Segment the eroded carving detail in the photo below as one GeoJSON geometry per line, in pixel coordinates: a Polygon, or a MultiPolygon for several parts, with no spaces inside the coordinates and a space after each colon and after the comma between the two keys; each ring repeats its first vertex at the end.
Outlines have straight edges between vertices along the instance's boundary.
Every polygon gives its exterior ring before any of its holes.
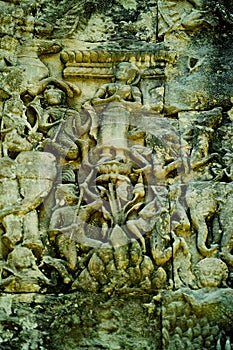
{"type": "MultiPolygon", "coordinates": [[[[46,78],[37,84],[29,88],[22,101],[19,95],[6,100],[2,122],[4,160],[11,162],[16,169],[13,182],[17,188],[19,198],[15,198],[15,202],[21,200],[22,195],[29,208],[23,211],[25,224],[32,220],[35,232],[31,234],[29,228],[20,229],[22,224],[18,217],[19,209],[9,208],[7,214],[3,214],[3,227],[5,231],[2,238],[6,259],[16,245],[27,247],[34,252],[52,287],[61,277],[65,286],[72,289],[103,291],[110,293],[114,290],[125,288],[160,289],[165,287],[178,289],[183,285],[195,288],[204,286],[196,278],[192,271],[194,267],[189,249],[193,250],[189,236],[194,233],[197,237],[196,254],[216,256],[221,239],[217,236],[212,238],[213,245],[209,247],[210,242],[206,220],[215,216],[220,207],[217,195],[221,186],[216,184],[216,192],[208,182],[199,182],[213,178],[209,165],[210,160],[214,158],[219,159],[217,153],[209,154],[211,136],[222,120],[221,109],[201,113],[199,117],[199,126],[186,129],[183,134],[184,142],[180,142],[177,122],[169,123],[155,115],[155,128],[166,129],[165,134],[136,126],[140,117],[148,121],[151,115],[143,105],[143,95],[139,87],[140,77],[140,69],[130,62],[122,62],[115,68],[115,82],[103,84],[90,100],[84,103],[81,110],[70,109],[65,98],[72,98],[75,92],[79,93],[77,86],[52,78],[46,78]],[[56,190],[53,194],[57,205],[50,204],[51,220],[47,227],[48,242],[44,238],[44,243],[48,247],[43,247],[39,231],[35,231],[38,226],[36,209],[42,202],[49,190],[44,189],[39,201],[33,204],[25,194],[25,189],[18,187],[18,179],[23,177],[17,173],[19,159],[23,158],[23,154],[34,155],[46,154],[42,150],[54,154],[58,164],[59,174],[57,180],[56,190]],[[11,133],[17,133],[23,147],[22,150],[16,136],[10,144],[11,133]],[[189,177],[193,173],[199,181],[191,183],[189,177]],[[15,222],[15,231],[9,234],[11,222],[15,222]],[[24,231],[34,239],[21,238],[24,231]],[[205,214],[202,209],[198,213],[199,203],[207,209],[205,214]],[[27,145],[25,141],[25,128],[28,128],[27,145]],[[190,221],[184,206],[189,207],[190,221]],[[20,225],[17,231],[16,221],[20,225]]],[[[220,255],[227,261],[230,250],[230,233],[223,237],[224,244],[220,255]]],[[[28,187],[31,181],[27,180],[28,187]]]]}
{"type": "MultiPolygon", "coordinates": [[[[232,343],[231,309],[233,260],[232,207],[232,101],[230,89],[215,93],[217,85],[225,88],[213,74],[225,77],[231,66],[228,53],[221,64],[221,39],[227,49],[231,38],[230,25],[221,27],[220,33],[212,35],[220,22],[215,17],[217,11],[231,25],[231,6],[220,0],[214,6],[201,0],[179,1],[90,1],[36,1],[1,1],[4,16],[0,14],[0,108],[1,112],[0,193],[0,288],[1,292],[0,315],[4,321],[0,341],[5,346],[14,332],[23,340],[25,333],[18,331],[22,324],[11,320],[11,304],[6,303],[14,292],[28,300],[52,300],[50,293],[56,293],[56,299],[71,300],[68,307],[52,306],[55,313],[46,324],[55,334],[61,325],[58,317],[65,315],[66,339],[71,338],[71,348],[104,347],[114,349],[138,347],[169,349],[231,349],[232,343]],[[156,325],[156,344],[144,340],[135,345],[132,339],[136,332],[130,323],[124,334],[126,341],[122,343],[121,313],[112,309],[116,294],[119,309],[125,294],[129,299],[133,296],[140,299],[140,317],[145,327],[145,318],[153,331],[156,325]],[[82,325],[86,308],[93,325],[93,339],[80,337],[78,325],[82,325]],[[84,295],[87,300],[93,299],[90,307],[82,308],[84,295]],[[211,49],[203,51],[202,42],[204,38],[211,49]],[[108,343],[114,335],[116,339],[112,347],[108,343]],[[92,303],[99,298],[103,301],[97,306],[92,303]],[[199,77],[212,77],[204,83],[199,77]],[[11,325],[9,332],[4,331],[11,325]]],[[[23,348],[43,348],[43,335],[38,335],[37,320],[32,327],[26,320],[23,331],[33,328],[32,336],[37,340],[24,342],[23,348]]],[[[52,336],[54,346],[58,338],[52,336]]]]}

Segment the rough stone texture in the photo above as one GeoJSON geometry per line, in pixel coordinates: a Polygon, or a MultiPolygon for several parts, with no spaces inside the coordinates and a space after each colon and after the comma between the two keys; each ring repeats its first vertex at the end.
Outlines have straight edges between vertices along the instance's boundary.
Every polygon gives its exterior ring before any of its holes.
{"type": "Polygon", "coordinates": [[[146,0],[74,1],[15,0],[0,2],[0,130],[1,134],[0,167],[0,349],[22,350],[123,349],[149,350],[200,349],[233,350],[232,322],[233,318],[233,242],[232,227],[233,205],[233,146],[232,41],[233,7],[228,1],[194,0],[150,1],[146,0]]]}

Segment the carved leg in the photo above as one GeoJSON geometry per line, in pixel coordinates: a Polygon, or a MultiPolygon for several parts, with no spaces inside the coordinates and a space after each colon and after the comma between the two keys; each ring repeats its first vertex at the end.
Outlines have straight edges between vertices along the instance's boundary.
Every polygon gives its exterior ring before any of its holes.
{"type": "Polygon", "coordinates": [[[3,157],[8,157],[8,146],[6,142],[3,142],[2,145],[2,149],[3,157]]]}
{"type": "Polygon", "coordinates": [[[91,168],[91,164],[90,164],[88,155],[89,149],[89,144],[87,140],[79,139],[75,142],[79,145],[79,146],[81,150],[82,156],[82,164],[85,165],[90,166],[91,168]]]}
{"type": "Polygon", "coordinates": [[[39,225],[38,218],[36,210],[33,210],[25,215],[23,219],[24,235],[24,240],[22,245],[27,247],[28,248],[33,251],[33,252],[37,257],[41,257],[44,248],[41,239],[39,231],[39,225]]]}

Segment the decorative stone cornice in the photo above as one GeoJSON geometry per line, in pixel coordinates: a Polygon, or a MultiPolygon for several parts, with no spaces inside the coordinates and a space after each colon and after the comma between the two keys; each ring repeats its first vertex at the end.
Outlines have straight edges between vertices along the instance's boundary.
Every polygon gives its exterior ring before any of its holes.
{"type": "Polygon", "coordinates": [[[128,61],[134,63],[141,71],[142,78],[154,78],[158,75],[160,77],[164,75],[164,68],[167,62],[174,62],[176,58],[176,54],[173,52],[169,52],[163,49],[152,51],[126,51],[128,50],[117,51],[97,50],[63,50],[61,53],[61,61],[65,64],[63,74],[64,78],[76,77],[87,78],[113,78],[113,69],[121,62],[128,61]]]}

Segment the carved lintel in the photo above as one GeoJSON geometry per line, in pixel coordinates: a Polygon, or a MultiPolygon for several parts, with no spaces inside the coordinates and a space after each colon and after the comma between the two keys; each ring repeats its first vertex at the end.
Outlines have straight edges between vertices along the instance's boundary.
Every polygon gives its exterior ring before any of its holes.
{"type": "Polygon", "coordinates": [[[107,78],[111,79],[113,76],[112,69],[103,67],[104,68],[88,67],[68,67],[64,69],[63,74],[64,78],[78,77],[81,78],[88,78],[92,77],[93,79],[102,78],[107,78]]]}
{"type": "Polygon", "coordinates": [[[119,51],[81,50],[76,51],[72,50],[64,50],[61,54],[61,60],[65,65],[63,72],[64,78],[78,77],[81,78],[112,78],[114,75],[114,69],[120,62],[133,62],[141,71],[141,76],[148,79],[164,76],[164,69],[167,62],[173,63],[176,58],[176,54],[173,52],[168,52],[165,50],[157,50],[155,51],[145,52],[119,51]]]}

